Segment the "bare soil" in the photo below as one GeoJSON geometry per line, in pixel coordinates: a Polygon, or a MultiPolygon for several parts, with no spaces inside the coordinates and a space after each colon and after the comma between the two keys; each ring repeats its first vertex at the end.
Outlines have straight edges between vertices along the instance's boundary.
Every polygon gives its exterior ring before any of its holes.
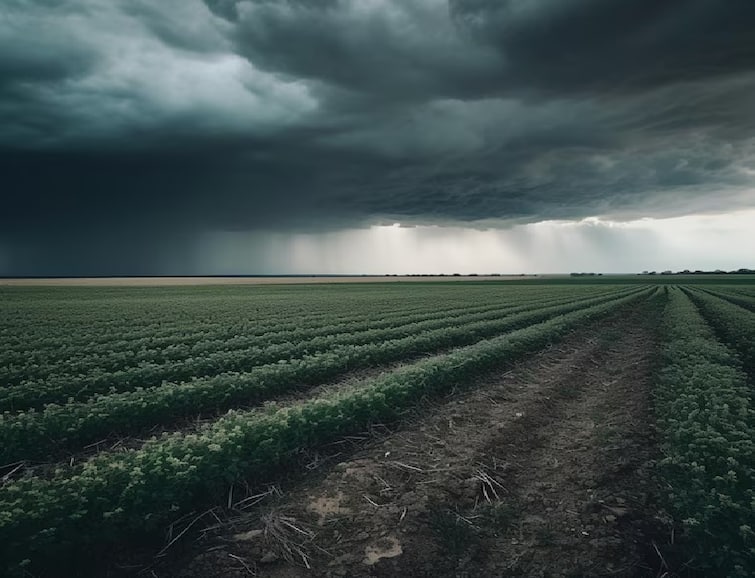
{"type": "Polygon", "coordinates": [[[652,311],[642,306],[570,335],[566,340],[507,371],[481,380],[474,388],[434,403],[428,402],[397,431],[374,437],[355,452],[347,452],[280,490],[273,491],[255,507],[204,535],[182,558],[151,567],[149,575],[181,578],[258,576],[286,578],[310,576],[657,576],[662,565],[654,540],[666,531],[665,517],[655,502],[658,492],[651,473],[656,447],[649,405],[649,390],[656,346],[652,311]]]}

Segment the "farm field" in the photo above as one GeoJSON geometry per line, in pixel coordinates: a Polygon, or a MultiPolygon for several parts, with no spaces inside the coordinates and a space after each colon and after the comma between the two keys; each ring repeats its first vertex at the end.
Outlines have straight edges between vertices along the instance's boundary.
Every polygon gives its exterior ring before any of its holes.
{"type": "Polygon", "coordinates": [[[0,296],[0,574],[24,576],[472,576],[749,576],[755,574],[755,280],[750,278],[636,277],[598,279],[501,279],[451,282],[136,286],[4,286],[0,296]]]}

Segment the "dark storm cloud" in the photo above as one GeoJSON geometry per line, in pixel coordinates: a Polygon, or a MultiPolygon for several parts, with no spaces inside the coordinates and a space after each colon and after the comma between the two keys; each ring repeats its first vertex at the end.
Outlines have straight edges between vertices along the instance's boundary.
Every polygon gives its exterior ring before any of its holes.
{"type": "Polygon", "coordinates": [[[714,0],[670,0],[663,2],[648,0],[584,0],[576,1],[538,0],[532,1],[450,0],[452,18],[472,36],[492,45],[505,56],[508,64],[507,76],[517,85],[561,93],[565,91],[588,92],[597,91],[615,93],[667,85],[674,82],[699,80],[751,70],[755,57],[755,44],[752,40],[752,28],[755,21],[755,5],[745,0],[721,3],[714,0]]]}
{"type": "Polygon", "coordinates": [[[23,247],[24,260],[47,259],[71,268],[60,255],[75,252],[94,270],[103,246],[129,271],[138,256],[144,266],[166,247],[189,263],[192,240],[203,231],[260,229],[328,229],[395,220],[412,223],[488,223],[606,215],[623,216],[679,214],[696,210],[729,209],[752,202],[755,160],[753,95],[755,91],[755,3],[745,0],[613,0],[450,0],[375,1],[351,0],[105,2],[101,0],[37,1],[9,0],[0,16],[0,171],[3,176],[0,247],[23,247]],[[89,246],[95,237],[106,239],[97,250],[89,246]]]}

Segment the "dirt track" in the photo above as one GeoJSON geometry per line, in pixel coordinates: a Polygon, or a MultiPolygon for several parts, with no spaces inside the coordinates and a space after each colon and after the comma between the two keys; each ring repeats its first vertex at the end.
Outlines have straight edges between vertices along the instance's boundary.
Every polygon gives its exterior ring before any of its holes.
{"type": "Polygon", "coordinates": [[[203,542],[188,560],[155,570],[158,576],[314,576],[651,576],[657,563],[650,544],[657,510],[649,467],[655,448],[649,416],[649,379],[655,342],[652,314],[641,309],[580,332],[504,374],[483,380],[472,390],[426,406],[398,432],[373,440],[360,450],[321,467],[321,473],[303,477],[280,496],[265,502],[203,542]]]}

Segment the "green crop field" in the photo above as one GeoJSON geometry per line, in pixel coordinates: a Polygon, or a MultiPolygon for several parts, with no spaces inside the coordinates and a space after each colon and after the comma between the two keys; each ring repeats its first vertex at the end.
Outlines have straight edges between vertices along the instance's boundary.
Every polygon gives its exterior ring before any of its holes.
{"type": "MultiPolygon", "coordinates": [[[[744,277],[635,277],[626,278],[239,286],[121,287],[3,287],[0,297],[0,573],[23,576],[173,574],[207,548],[253,574],[284,563],[322,576],[341,544],[350,544],[347,531],[333,539],[325,518],[295,521],[296,495],[316,492],[324,477],[366,458],[370,450],[429,429],[430,420],[453,407],[480,407],[475,424],[462,421],[437,438],[436,456],[455,440],[486,438],[467,476],[450,477],[428,501],[402,502],[391,524],[414,524],[416,536],[430,536],[416,552],[449,550],[480,564],[483,543],[527,544],[516,556],[534,556],[564,529],[557,506],[528,517],[523,469],[511,471],[498,464],[561,460],[556,450],[534,438],[562,426],[561,444],[583,420],[599,432],[578,448],[602,464],[617,446],[642,479],[644,497],[631,514],[649,546],[643,564],[683,575],[750,576],[755,574],[755,279],[744,277]],[[264,549],[227,550],[223,541],[243,514],[247,528],[256,529],[271,511],[246,508],[251,499],[285,486],[292,494],[279,508],[290,516],[263,527],[264,549]],[[543,393],[512,418],[532,419],[496,438],[502,422],[480,417],[530,399],[543,393]],[[636,416],[611,430],[603,411],[589,405],[602,396],[613,406],[637,405],[636,416]],[[478,494],[468,501],[454,493],[460,478],[478,480],[478,494]],[[299,541],[280,538],[281,520],[300,531],[299,541]],[[487,389],[492,393],[488,405],[472,406],[487,389]],[[438,527],[447,541],[427,546],[438,527]],[[638,450],[620,445],[638,435],[638,450]],[[640,361],[620,358],[632,350],[640,361]],[[641,466],[632,461],[639,451],[644,457],[641,466]],[[527,534],[534,518],[541,525],[527,534]],[[627,365],[623,374],[612,359],[627,365]]],[[[368,508],[388,512],[388,491],[411,475],[448,470],[425,459],[396,459],[405,477],[371,493],[362,490],[340,512],[368,508]]],[[[628,507],[622,504],[576,533],[581,540],[609,531],[620,537],[628,507]]],[[[342,562],[345,574],[372,567],[370,546],[359,543],[360,559],[342,562]]],[[[632,499],[619,474],[591,477],[592,489],[614,485],[632,499]]],[[[408,554],[414,542],[392,526],[381,526],[408,554]]],[[[526,474],[552,479],[560,468],[526,474]]],[[[566,480],[553,478],[551,487],[568,488],[566,480]]],[[[439,572],[456,571],[439,563],[439,572]]]]}

